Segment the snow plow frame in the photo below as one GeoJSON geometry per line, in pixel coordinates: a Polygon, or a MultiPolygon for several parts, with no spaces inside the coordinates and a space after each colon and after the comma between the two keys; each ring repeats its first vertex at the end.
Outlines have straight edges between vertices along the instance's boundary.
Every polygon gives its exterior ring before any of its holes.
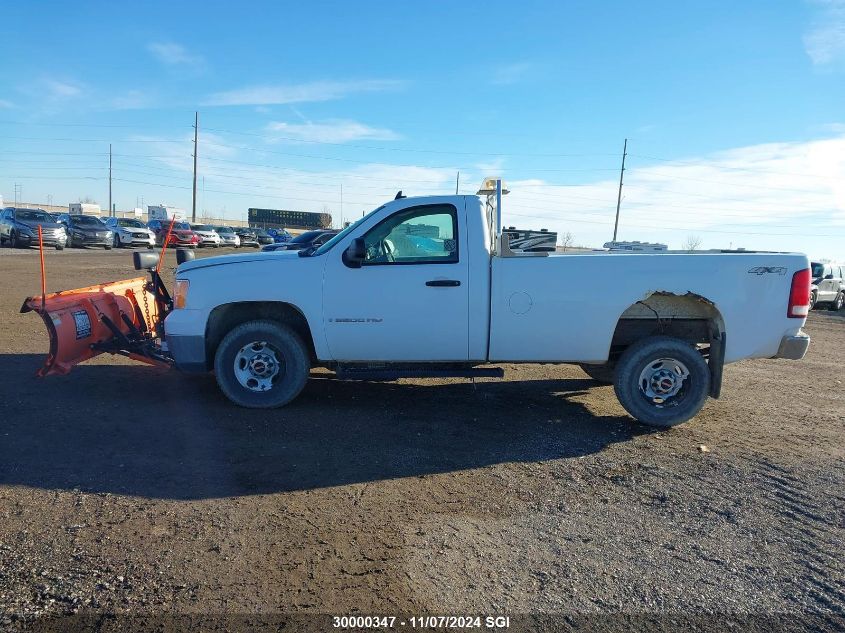
{"type": "Polygon", "coordinates": [[[151,253],[136,253],[133,257],[136,270],[148,269],[150,278],[140,277],[81,288],[29,297],[23,303],[20,313],[33,311],[40,315],[48,330],[50,341],[48,356],[36,375],[40,377],[67,374],[75,365],[103,353],[117,354],[151,365],[170,367],[174,362],[161,343],[164,339],[164,318],[172,309],[172,300],[154,264],[158,258],[151,253]]]}

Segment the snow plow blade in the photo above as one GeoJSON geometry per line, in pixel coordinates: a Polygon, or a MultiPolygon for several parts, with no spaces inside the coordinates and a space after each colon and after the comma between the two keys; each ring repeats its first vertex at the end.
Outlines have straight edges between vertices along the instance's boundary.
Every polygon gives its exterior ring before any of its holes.
{"type": "Polygon", "coordinates": [[[33,311],[41,316],[49,332],[50,346],[48,357],[36,375],[41,376],[67,374],[75,365],[105,352],[122,355],[153,365],[170,366],[170,361],[157,342],[163,335],[160,325],[163,311],[162,295],[169,301],[164,289],[143,277],[125,280],[27,298],[21,309],[22,313],[33,311]]]}

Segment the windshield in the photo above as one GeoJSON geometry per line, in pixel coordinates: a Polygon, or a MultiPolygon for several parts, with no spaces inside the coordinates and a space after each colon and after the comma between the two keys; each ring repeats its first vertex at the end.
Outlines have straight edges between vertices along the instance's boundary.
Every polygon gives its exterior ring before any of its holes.
{"type": "Polygon", "coordinates": [[[319,231],[308,231],[293,238],[289,243],[307,243],[311,241],[323,232],[319,231]]]}
{"type": "Polygon", "coordinates": [[[132,219],[121,218],[116,221],[117,225],[123,227],[141,228],[145,228],[145,225],[141,221],[132,219]]]}
{"type": "Polygon", "coordinates": [[[16,211],[16,220],[21,221],[50,222],[55,222],[54,218],[45,212],[41,211],[16,211]]]}
{"type": "Polygon", "coordinates": [[[189,224],[185,222],[178,222],[173,225],[174,230],[190,230],[191,228],[189,224]]]}
{"type": "Polygon", "coordinates": [[[233,233],[233,231],[231,227],[223,226],[214,227],[218,233],[225,233],[229,234],[233,233]]]}
{"type": "Polygon", "coordinates": [[[72,215],[70,217],[73,223],[79,225],[95,226],[100,227],[102,226],[102,222],[97,217],[81,215],[72,215]]]}
{"type": "Polygon", "coordinates": [[[201,231],[205,231],[207,232],[215,230],[212,226],[208,225],[203,225],[199,224],[201,225],[193,225],[190,227],[194,230],[201,231]]]}
{"type": "Polygon", "coordinates": [[[385,205],[383,205],[375,209],[344,229],[339,233],[311,253],[311,255],[316,256],[322,255],[332,249],[337,243],[341,241],[354,229],[372,214],[377,212],[384,208],[385,205]]]}
{"type": "Polygon", "coordinates": [[[811,263],[811,273],[813,278],[822,277],[824,272],[824,265],[820,263],[811,263]]]}

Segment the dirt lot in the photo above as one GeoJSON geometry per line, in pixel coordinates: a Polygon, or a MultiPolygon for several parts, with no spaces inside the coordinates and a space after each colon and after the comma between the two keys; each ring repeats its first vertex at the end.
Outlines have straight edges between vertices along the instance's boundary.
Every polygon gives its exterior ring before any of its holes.
{"type": "MultiPolygon", "coordinates": [[[[66,377],[33,378],[47,347],[46,331],[37,315],[17,313],[25,296],[39,292],[37,253],[2,249],[0,261],[0,630],[47,614],[88,613],[273,615],[278,613],[387,614],[605,614],[609,613],[770,615],[783,622],[800,613],[816,614],[820,628],[834,630],[845,623],[845,393],[842,361],[845,350],[845,316],[815,311],[806,328],[815,341],[805,361],[746,361],[727,368],[722,400],[711,401],[694,421],[668,432],[655,432],[628,419],[609,387],[597,386],[575,366],[507,365],[505,381],[405,380],[398,383],[343,383],[318,370],[298,401],[280,411],[254,412],[233,407],[218,393],[212,377],[189,377],[106,356],[79,367],[66,377]]],[[[132,276],[127,252],[65,251],[47,253],[48,286],[52,291],[132,276]]]]}

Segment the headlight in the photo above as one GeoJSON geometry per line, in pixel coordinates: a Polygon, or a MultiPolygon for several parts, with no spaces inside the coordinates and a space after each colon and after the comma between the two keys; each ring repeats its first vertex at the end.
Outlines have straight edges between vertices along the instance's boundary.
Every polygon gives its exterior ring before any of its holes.
{"type": "Polygon", "coordinates": [[[21,226],[19,230],[21,234],[29,237],[33,237],[35,236],[35,232],[29,227],[25,226],[21,226]]]}
{"type": "Polygon", "coordinates": [[[174,286],[173,303],[174,309],[181,309],[185,308],[189,286],[189,281],[186,279],[177,279],[174,286]]]}

